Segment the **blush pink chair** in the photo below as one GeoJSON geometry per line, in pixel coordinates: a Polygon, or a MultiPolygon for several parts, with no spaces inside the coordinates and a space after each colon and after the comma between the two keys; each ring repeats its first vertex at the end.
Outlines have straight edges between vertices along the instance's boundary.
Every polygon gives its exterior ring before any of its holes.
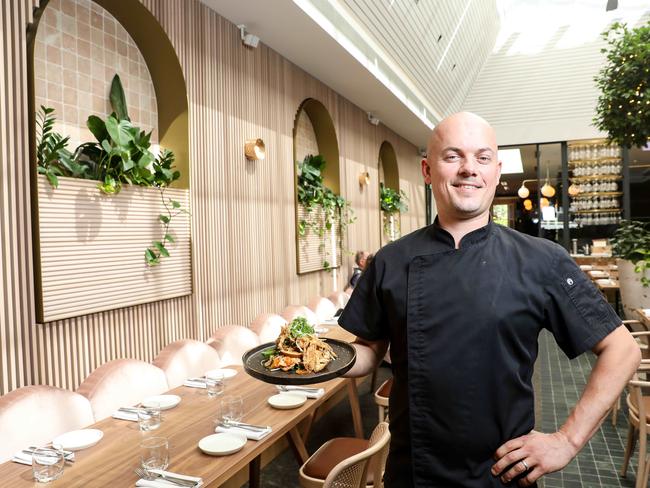
{"type": "Polygon", "coordinates": [[[260,343],[275,342],[280,333],[282,326],[286,325],[287,321],[282,316],[272,313],[262,313],[256,317],[250,325],[250,329],[259,336],[260,343]]]}
{"type": "Polygon", "coordinates": [[[350,297],[351,296],[342,291],[336,291],[329,294],[328,298],[337,308],[337,310],[345,307],[350,297]]]}
{"type": "Polygon", "coordinates": [[[338,309],[334,303],[326,297],[316,296],[309,300],[308,308],[312,310],[318,317],[321,322],[330,319],[334,316],[338,309]]]}
{"type": "Polygon", "coordinates": [[[55,437],[66,432],[83,428],[94,423],[94,419],[92,409],[88,399],[74,392],[50,386],[40,385],[19,388],[0,397],[0,430],[2,437],[0,444],[0,463],[9,460],[14,453],[29,446],[43,446],[49,442],[55,437]]]}
{"type": "Polygon", "coordinates": [[[281,313],[282,317],[290,323],[294,318],[299,317],[305,317],[307,321],[310,325],[315,326],[319,325],[320,321],[319,317],[310,309],[308,307],[301,305],[288,305],[281,313]]]}
{"type": "Polygon", "coordinates": [[[166,376],[169,389],[182,385],[187,378],[195,376],[201,376],[207,371],[220,367],[221,363],[218,352],[213,348],[203,342],[187,339],[173,342],[164,347],[153,361],[153,364],[163,370],[166,376]]]}
{"type": "Polygon", "coordinates": [[[218,352],[223,367],[230,365],[242,365],[242,356],[244,353],[260,344],[260,340],[257,334],[248,328],[240,325],[225,325],[217,329],[206,342],[218,352]]]}
{"type": "Polygon", "coordinates": [[[133,359],[117,359],[104,364],[93,371],[78,387],[77,392],[87,398],[90,402],[96,422],[109,416],[120,407],[136,404],[149,396],[163,393],[169,389],[164,371],[150,363],[133,359]]]}

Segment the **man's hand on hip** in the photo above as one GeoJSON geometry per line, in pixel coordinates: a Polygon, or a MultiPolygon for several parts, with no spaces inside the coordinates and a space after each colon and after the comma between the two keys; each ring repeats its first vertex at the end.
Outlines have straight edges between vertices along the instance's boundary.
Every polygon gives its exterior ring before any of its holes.
{"type": "Polygon", "coordinates": [[[528,434],[511,440],[499,447],[495,454],[496,462],[492,469],[492,475],[500,476],[502,483],[507,483],[526,472],[525,476],[518,480],[519,486],[525,487],[530,486],[543,475],[562,469],[574,458],[578,451],[571,443],[566,435],[561,432],[549,434],[532,431],[528,434]]]}

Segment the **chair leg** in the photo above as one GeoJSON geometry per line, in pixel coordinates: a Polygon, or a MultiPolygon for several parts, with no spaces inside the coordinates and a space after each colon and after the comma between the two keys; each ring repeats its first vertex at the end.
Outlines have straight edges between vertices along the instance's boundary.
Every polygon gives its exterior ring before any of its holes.
{"type": "Polygon", "coordinates": [[[647,488],[650,472],[650,457],[646,457],[645,466],[642,482],[642,486],[647,488]]]}
{"type": "Polygon", "coordinates": [[[371,384],[370,391],[375,393],[377,380],[378,372],[378,367],[379,366],[375,367],[372,373],[371,380],[371,384]]]}
{"type": "Polygon", "coordinates": [[[639,453],[638,455],[639,463],[637,471],[637,477],[636,488],[647,488],[647,483],[645,486],[643,483],[645,478],[647,462],[647,439],[645,435],[639,435],[639,453]]]}
{"type": "Polygon", "coordinates": [[[621,407],[620,395],[619,397],[613,405],[612,408],[612,415],[611,419],[613,427],[614,426],[616,426],[618,413],[621,407]]]}
{"type": "Polygon", "coordinates": [[[379,423],[383,422],[384,421],[385,411],[384,407],[382,405],[378,405],[378,413],[379,423]]]}
{"type": "Polygon", "coordinates": [[[621,476],[625,477],[631,456],[634,450],[636,442],[636,430],[630,422],[629,426],[626,445],[624,453],[624,458],[621,472],[621,476]]]}

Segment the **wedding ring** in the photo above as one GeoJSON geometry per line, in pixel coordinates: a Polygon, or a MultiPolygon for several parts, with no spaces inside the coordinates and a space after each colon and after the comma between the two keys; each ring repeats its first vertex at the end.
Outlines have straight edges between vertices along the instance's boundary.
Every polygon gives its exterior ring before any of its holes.
{"type": "Polygon", "coordinates": [[[525,471],[528,471],[530,469],[528,465],[525,460],[521,460],[520,462],[524,465],[525,469],[525,471]]]}

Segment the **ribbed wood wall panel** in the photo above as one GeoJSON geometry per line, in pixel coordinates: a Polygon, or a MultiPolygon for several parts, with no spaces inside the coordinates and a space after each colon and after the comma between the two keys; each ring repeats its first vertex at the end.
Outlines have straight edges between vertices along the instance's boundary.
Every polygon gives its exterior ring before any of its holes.
{"type": "MultiPolygon", "coordinates": [[[[591,125],[599,92],[593,79],[605,61],[604,54],[599,51],[606,45],[600,36],[573,47],[566,47],[558,44],[567,33],[560,28],[540,52],[510,54],[512,42],[508,42],[489,58],[463,104],[463,109],[481,114],[496,128],[499,145],[537,143],[576,139],[590,139],[604,136],[591,125]]],[[[646,14],[641,23],[646,22],[650,14],[646,14]]],[[[512,41],[517,42],[517,35],[513,35],[512,41]]]]}
{"type": "MultiPolygon", "coordinates": [[[[175,209],[168,231],[175,241],[165,243],[170,256],[162,257],[159,265],[149,266],[145,263],[144,252],[155,241],[162,241],[164,227],[158,218],[160,214],[167,215],[159,190],[125,185],[118,195],[102,195],[95,181],[66,178],[59,178],[59,188],[53,189],[44,176],[38,176],[39,206],[39,246],[42,292],[42,317],[46,322],[192,294],[192,277],[190,247],[190,220],[187,214],[175,209]]],[[[189,190],[169,188],[164,193],[165,201],[173,200],[181,205],[180,209],[189,210],[189,190]]]]}
{"type": "Polygon", "coordinates": [[[46,383],[73,389],[96,366],[114,358],[131,357],[150,360],[168,343],[184,337],[203,339],[219,326],[229,323],[247,324],[260,312],[279,311],[290,303],[306,303],[313,295],[329,293],[334,286],[341,289],[351,269],[352,257],[347,255],[342,271],[312,273],[300,276],[296,274],[293,148],[292,126],[300,103],[311,96],[324,104],[332,117],[339,141],[341,193],[353,203],[357,220],[349,229],[346,248],[377,250],[380,228],[377,177],[377,163],[381,141],[389,140],[397,152],[401,185],[410,197],[410,211],[402,217],[403,234],[424,224],[424,200],[417,149],[384,127],[370,126],[363,111],[262,44],[254,51],[243,47],[236,27],[197,1],[142,0],[166,31],[177,52],[186,80],[189,102],[192,233],[193,295],[42,324],[35,323],[31,237],[26,46],[25,31],[35,4],[32,0],[2,1],[0,10],[0,202],[2,209],[0,224],[0,306],[0,393],[28,384],[46,383]],[[266,142],[267,156],[263,161],[249,162],[242,155],[246,138],[261,137],[266,142]],[[357,178],[360,171],[370,171],[372,184],[360,191],[357,178]]]}
{"type": "Polygon", "coordinates": [[[384,52],[387,57],[403,72],[432,108],[443,117],[459,110],[463,101],[479,73],[482,65],[487,59],[498,33],[499,22],[495,0],[450,0],[428,1],[402,0],[343,0],[345,4],[356,20],[384,52]]]}

